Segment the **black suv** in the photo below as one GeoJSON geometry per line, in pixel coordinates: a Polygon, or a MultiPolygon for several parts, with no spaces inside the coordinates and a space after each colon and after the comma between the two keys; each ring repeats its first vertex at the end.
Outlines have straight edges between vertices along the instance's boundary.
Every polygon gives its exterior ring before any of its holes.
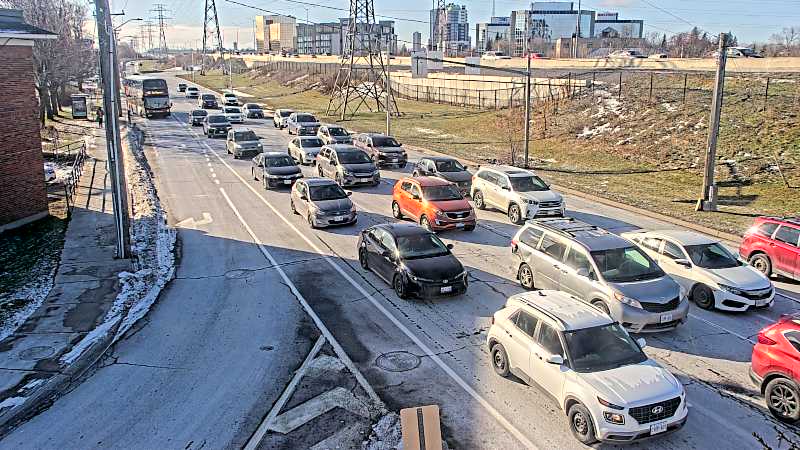
{"type": "Polygon", "coordinates": [[[219,109],[219,105],[216,96],[212,94],[202,94],[199,101],[199,106],[204,109],[219,109]]]}
{"type": "Polygon", "coordinates": [[[227,117],[223,114],[213,114],[206,116],[203,122],[203,132],[209,138],[217,136],[227,136],[228,131],[231,129],[231,125],[227,117]]]}

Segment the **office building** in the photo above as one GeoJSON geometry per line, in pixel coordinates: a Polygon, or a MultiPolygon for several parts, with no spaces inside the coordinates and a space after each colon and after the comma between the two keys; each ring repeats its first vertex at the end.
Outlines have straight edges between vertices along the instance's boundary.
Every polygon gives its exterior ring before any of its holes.
{"type": "MultiPolygon", "coordinates": [[[[373,43],[373,50],[387,51],[387,48],[392,54],[397,54],[397,37],[395,29],[394,21],[386,20],[382,20],[370,30],[366,23],[357,23],[355,31],[355,42],[356,46],[355,51],[357,55],[367,50],[367,46],[370,41],[373,43]]],[[[349,51],[348,35],[349,31],[349,18],[339,18],[339,24],[341,31],[341,53],[346,55],[349,51]]]]}
{"type": "Polygon", "coordinates": [[[618,13],[606,12],[597,13],[594,28],[595,30],[594,37],[603,38],[643,38],[643,20],[627,20],[619,19],[618,13]]]}
{"type": "Polygon", "coordinates": [[[490,22],[482,23],[477,23],[475,32],[476,41],[475,46],[477,51],[481,53],[488,51],[508,51],[509,39],[509,35],[510,17],[491,17],[490,22]]]}
{"type": "Polygon", "coordinates": [[[255,16],[256,40],[256,52],[260,53],[290,51],[295,51],[297,47],[297,35],[296,18],[292,16],[275,15],[261,16],[255,16]]]}
{"type": "Polygon", "coordinates": [[[330,23],[308,24],[301,23],[297,24],[297,50],[299,54],[334,55],[340,55],[342,52],[342,34],[339,22],[328,22],[330,23]]]}
{"type": "Polygon", "coordinates": [[[468,50],[471,44],[471,40],[469,34],[469,29],[468,14],[466,6],[451,3],[445,6],[443,33],[440,37],[439,19],[439,11],[436,9],[430,9],[430,35],[429,48],[437,48],[441,39],[444,48],[448,51],[458,52],[468,50]]]}

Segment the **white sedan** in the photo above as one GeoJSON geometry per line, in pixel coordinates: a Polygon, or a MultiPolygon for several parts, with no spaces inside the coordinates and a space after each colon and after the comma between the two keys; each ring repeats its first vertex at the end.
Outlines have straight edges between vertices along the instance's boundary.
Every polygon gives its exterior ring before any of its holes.
{"type": "Polygon", "coordinates": [[[315,136],[304,136],[300,137],[296,137],[289,142],[288,147],[288,152],[291,157],[300,164],[306,165],[315,163],[317,154],[319,153],[324,144],[322,140],[315,136]]]}
{"type": "Polygon", "coordinates": [[[224,114],[228,119],[230,123],[243,124],[244,122],[244,115],[239,107],[226,106],[222,109],[224,114]]]}
{"type": "Polygon", "coordinates": [[[704,309],[717,309],[727,311],[745,311],[752,307],[771,307],[775,292],[774,287],[769,279],[751,266],[740,261],[720,242],[695,232],[671,230],[641,231],[622,233],[622,236],[636,243],[658,262],[662,269],[686,290],[696,305],[704,309]]]}

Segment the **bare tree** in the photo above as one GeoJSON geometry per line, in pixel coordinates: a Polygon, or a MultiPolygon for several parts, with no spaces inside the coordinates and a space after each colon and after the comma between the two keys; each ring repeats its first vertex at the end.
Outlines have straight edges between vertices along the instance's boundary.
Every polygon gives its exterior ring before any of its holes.
{"type": "Polygon", "coordinates": [[[508,162],[514,166],[518,155],[524,146],[524,135],[525,125],[523,108],[510,108],[498,113],[495,117],[494,124],[496,129],[500,130],[500,140],[508,145],[508,162]]]}
{"type": "Polygon", "coordinates": [[[800,27],[792,27],[784,27],[781,32],[773,34],[770,38],[770,43],[774,45],[773,56],[797,56],[800,52],[800,27]]]}

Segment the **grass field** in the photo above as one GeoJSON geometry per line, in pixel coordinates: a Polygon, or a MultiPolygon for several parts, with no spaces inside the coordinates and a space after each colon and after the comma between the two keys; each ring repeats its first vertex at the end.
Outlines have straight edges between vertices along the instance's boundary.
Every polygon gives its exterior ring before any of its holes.
{"type": "MultiPolygon", "coordinates": [[[[699,213],[694,211],[694,204],[701,191],[703,155],[706,141],[711,78],[693,78],[685,103],[681,91],[684,77],[659,77],[653,97],[648,96],[649,80],[647,76],[629,77],[625,80],[621,99],[612,83],[599,84],[593,92],[583,92],[578,98],[536,107],[532,119],[531,163],[538,167],[543,177],[557,184],[729,232],[740,233],[748,227],[754,216],[764,214],[788,215],[800,210],[800,200],[793,185],[800,185],[795,169],[800,153],[800,129],[794,107],[797,87],[791,80],[771,85],[769,102],[762,100],[764,79],[736,78],[728,82],[720,136],[718,178],[725,183],[720,192],[720,213],[699,213]]],[[[517,163],[521,163],[522,111],[485,111],[399,99],[397,103],[403,115],[392,120],[392,132],[401,142],[480,162],[492,160],[510,162],[513,141],[517,163]]],[[[329,97],[316,89],[310,77],[294,83],[287,79],[301,75],[245,73],[233,76],[234,88],[254,96],[251,100],[272,108],[289,108],[316,113],[322,121],[340,122],[353,131],[381,131],[385,129],[385,114],[362,112],[344,122],[325,114],[329,97]]],[[[211,72],[204,77],[196,76],[196,82],[217,90],[228,88],[228,76],[211,72]]]]}

